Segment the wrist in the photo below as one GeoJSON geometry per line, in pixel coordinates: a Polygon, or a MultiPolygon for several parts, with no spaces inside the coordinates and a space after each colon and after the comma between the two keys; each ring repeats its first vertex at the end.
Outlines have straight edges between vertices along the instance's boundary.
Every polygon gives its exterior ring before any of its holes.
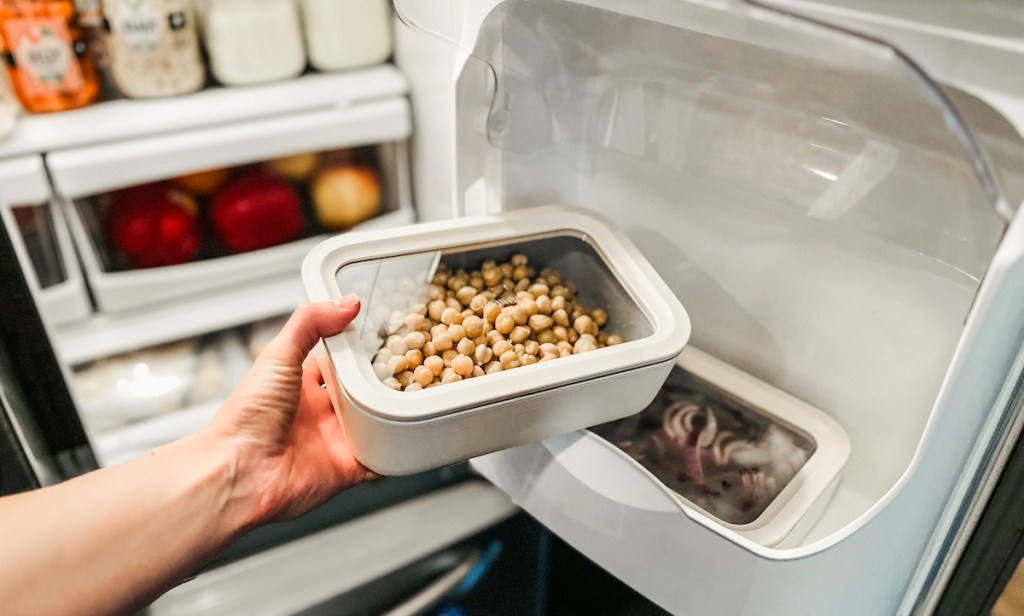
{"type": "Polygon", "coordinates": [[[220,523],[220,533],[231,540],[260,524],[258,483],[255,471],[236,440],[215,430],[208,426],[187,438],[205,460],[201,481],[209,485],[216,496],[215,505],[220,523]]]}

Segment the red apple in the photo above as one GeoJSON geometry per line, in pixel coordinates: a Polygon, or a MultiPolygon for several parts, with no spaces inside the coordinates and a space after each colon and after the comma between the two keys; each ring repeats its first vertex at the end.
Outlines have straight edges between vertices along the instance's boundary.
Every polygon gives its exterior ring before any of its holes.
{"type": "Polygon", "coordinates": [[[291,241],[301,233],[303,226],[300,199],[294,190],[286,183],[273,175],[252,172],[233,179],[215,193],[209,211],[212,228],[219,239],[231,252],[243,252],[261,249],[291,241]]]}
{"type": "Polygon", "coordinates": [[[107,233],[110,243],[124,254],[135,267],[145,268],[181,264],[194,259],[200,247],[200,235],[194,216],[196,208],[194,199],[186,193],[164,182],[130,188],[114,193],[107,217],[107,233]]]}

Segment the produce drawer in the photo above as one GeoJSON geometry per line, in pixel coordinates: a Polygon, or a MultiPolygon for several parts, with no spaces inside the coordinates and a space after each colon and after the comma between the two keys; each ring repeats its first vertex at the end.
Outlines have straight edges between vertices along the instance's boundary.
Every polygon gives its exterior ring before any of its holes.
{"type": "Polygon", "coordinates": [[[403,97],[395,97],[342,109],[305,113],[176,134],[68,150],[49,155],[47,161],[67,214],[99,311],[118,312],[298,272],[303,256],[327,233],[406,224],[414,220],[408,184],[406,140],[411,132],[408,103],[403,97]]]}
{"type": "Polygon", "coordinates": [[[52,194],[41,157],[29,156],[0,162],[0,213],[41,314],[51,325],[59,325],[83,319],[91,313],[92,307],[63,212],[52,201],[52,194]]]}

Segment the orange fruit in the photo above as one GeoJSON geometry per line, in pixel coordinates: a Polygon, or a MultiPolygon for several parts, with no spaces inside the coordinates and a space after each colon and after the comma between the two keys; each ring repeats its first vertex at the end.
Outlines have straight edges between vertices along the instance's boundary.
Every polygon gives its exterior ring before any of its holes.
{"type": "Polygon", "coordinates": [[[223,184],[228,177],[230,170],[226,168],[215,168],[184,175],[174,178],[174,183],[187,190],[200,195],[207,195],[211,193],[223,184]]]}

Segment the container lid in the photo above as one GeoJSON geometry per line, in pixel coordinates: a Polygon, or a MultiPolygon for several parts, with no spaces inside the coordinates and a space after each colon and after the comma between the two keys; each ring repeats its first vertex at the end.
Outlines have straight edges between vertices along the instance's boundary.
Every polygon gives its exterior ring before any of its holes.
{"type": "Polygon", "coordinates": [[[435,0],[394,0],[405,24],[448,41],[460,58],[456,71],[456,191],[465,212],[492,212],[553,202],[595,208],[621,224],[630,217],[629,204],[607,190],[592,191],[614,175],[630,196],[658,194],[667,202],[699,192],[704,200],[744,192],[753,206],[777,208],[782,216],[797,214],[878,238],[934,258],[977,279],[983,275],[995,245],[1014,209],[1005,202],[983,152],[943,91],[906,56],[887,43],[802,18],[782,10],[738,0],[465,0],[465,8],[446,10],[435,0]]]}
{"type": "Polygon", "coordinates": [[[624,235],[591,213],[573,208],[546,207],[397,229],[341,235],[321,243],[307,256],[302,275],[312,301],[326,301],[354,291],[363,302],[359,317],[342,333],[325,341],[345,393],[366,411],[394,421],[424,420],[596,378],[674,360],[690,338],[690,322],[685,310],[640,252],[624,235]],[[479,267],[478,262],[488,258],[503,259],[514,253],[525,253],[537,268],[552,264],[579,287],[576,297],[590,308],[607,309],[609,333],[619,332],[626,342],[584,353],[413,392],[390,390],[375,372],[372,360],[388,336],[401,326],[403,317],[410,314],[433,278],[442,259],[459,261],[457,267],[479,267]]]}

